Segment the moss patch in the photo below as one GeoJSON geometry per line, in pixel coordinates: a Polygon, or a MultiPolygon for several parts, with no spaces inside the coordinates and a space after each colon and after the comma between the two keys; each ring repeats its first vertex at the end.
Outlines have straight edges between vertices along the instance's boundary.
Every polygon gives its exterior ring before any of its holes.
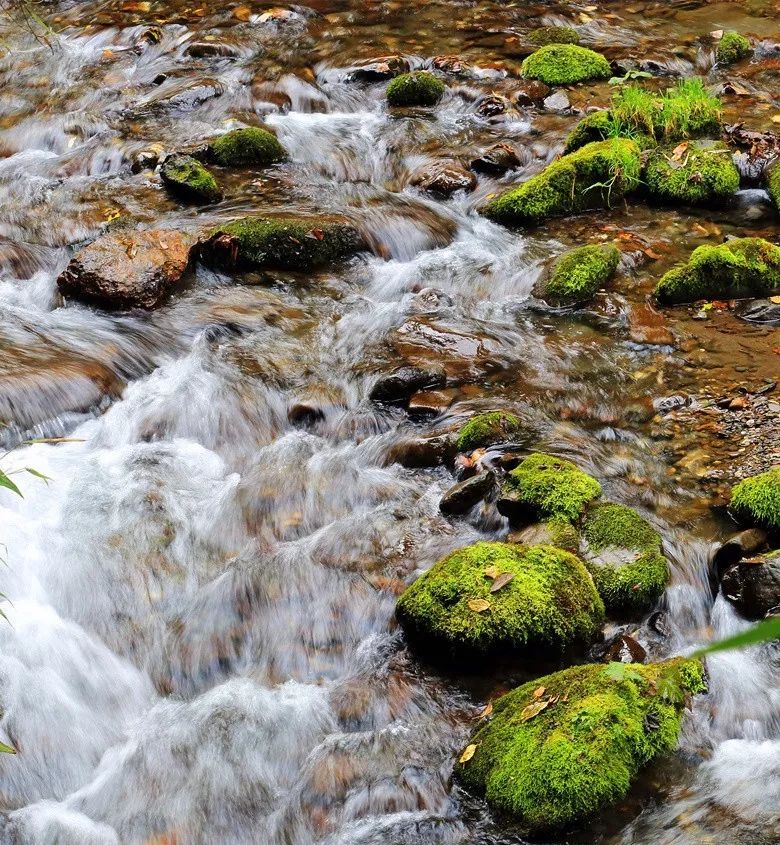
{"type": "Polygon", "coordinates": [[[646,520],[629,507],[612,503],[606,503],[592,508],[586,516],[583,533],[587,543],[585,561],[609,614],[625,617],[633,617],[651,609],[665,589],[669,575],[668,564],[662,553],[661,537],[646,520]]]}
{"type": "Polygon", "coordinates": [[[689,695],[705,691],[702,665],[697,661],[676,660],[654,665],[619,664],[577,666],[527,683],[494,702],[492,720],[475,733],[471,741],[477,748],[472,759],[456,765],[456,773],[466,785],[486,797],[490,806],[516,816],[525,827],[536,832],[555,830],[581,822],[603,808],[624,798],[639,770],[657,756],[670,753],[677,747],[682,716],[689,695]],[[544,701],[549,703],[535,715],[528,717],[544,701]],[[542,687],[541,697],[534,692],[542,687]]]}
{"type": "Polygon", "coordinates": [[[549,165],[544,171],[516,188],[502,194],[485,207],[484,214],[497,222],[512,225],[539,223],[550,217],[567,215],[593,208],[610,207],[638,187],[640,170],[640,149],[632,140],[615,138],[607,141],[589,144],[549,165]]]}
{"type": "Polygon", "coordinates": [[[730,507],[734,514],[741,520],[747,523],[761,525],[773,530],[780,530],[780,465],[758,475],[747,478],[735,485],[732,491],[730,507]]]}
{"type": "Polygon", "coordinates": [[[386,94],[389,104],[393,106],[432,106],[439,102],[446,89],[444,83],[432,74],[424,71],[416,71],[414,72],[400,75],[391,81],[387,88],[386,94]]]}
{"type": "Polygon", "coordinates": [[[576,30],[570,27],[562,26],[548,26],[538,28],[530,32],[528,36],[528,41],[533,44],[540,46],[544,46],[552,44],[579,44],[580,39],[579,34],[576,30]]]}
{"type": "Polygon", "coordinates": [[[650,198],[658,202],[689,205],[718,204],[728,199],[739,189],[740,177],[729,150],[723,143],[691,142],[683,152],[671,146],[659,147],[649,156],[644,172],[643,180],[650,198]]]}
{"type": "Polygon", "coordinates": [[[274,267],[282,269],[305,270],[322,265],[365,248],[365,244],[355,228],[345,223],[294,218],[284,219],[274,219],[262,217],[247,217],[226,224],[214,230],[201,248],[201,256],[208,263],[224,266],[274,267]]]}
{"type": "Polygon", "coordinates": [[[400,622],[423,642],[430,640],[447,645],[454,654],[482,653],[492,651],[541,649],[559,652],[571,645],[587,645],[598,631],[603,618],[603,605],[582,562],[571,553],[549,546],[529,546],[484,542],[456,551],[438,562],[409,586],[397,602],[397,615],[400,622]],[[511,573],[514,577],[498,591],[491,592],[496,573],[511,573]],[[482,600],[490,606],[480,612],[473,603],[482,600]]]}
{"type": "Polygon", "coordinates": [[[190,156],[174,155],[166,159],[160,171],[161,179],[168,189],[174,194],[188,200],[203,202],[215,202],[222,198],[222,193],[213,175],[198,161],[190,156]]]}
{"type": "Polygon", "coordinates": [[[553,520],[572,522],[579,520],[589,503],[601,495],[601,486],[597,480],[583,472],[570,461],[541,453],[529,455],[507,476],[502,489],[502,496],[518,510],[526,511],[532,520],[553,520]]]}
{"type": "Polygon", "coordinates": [[[767,176],[767,190],[772,201],[777,209],[780,210],[780,167],[778,164],[774,164],[769,170],[767,176]]]}
{"type": "Polygon", "coordinates": [[[742,238],[732,240],[718,246],[700,246],[692,253],[687,264],[669,271],[661,279],[655,289],[656,298],[663,303],[693,302],[702,299],[725,299],[764,296],[780,289],[780,248],[761,238],[742,238]]]}
{"type": "Polygon", "coordinates": [[[597,291],[611,279],[617,268],[620,258],[620,252],[613,244],[608,245],[588,245],[569,250],[560,257],[555,264],[550,278],[543,284],[541,294],[544,300],[556,305],[564,305],[584,302],[590,300],[597,291]]]}
{"type": "Polygon", "coordinates": [[[230,131],[213,142],[210,148],[211,155],[218,164],[227,167],[239,167],[252,165],[265,166],[284,160],[286,156],[286,152],[276,136],[264,129],[256,127],[249,127],[230,131]]]}
{"type": "Polygon", "coordinates": [[[729,65],[737,62],[751,55],[753,51],[749,40],[744,36],[734,30],[724,32],[717,46],[716,55],[719,64],[729,65]]]}
{"type": "Polygon", "coordinates": [[[505,442],[515,434],[521,430],[521,422],[515,415],[507,412],[499,411],[475,415],[459,429],[457,440],[457,449],[461,452],[471,451],[478,448],[505,442]]]}
{"type": "Polygon", "coordinates": [[[550,44],[540,48],[525,59],[521,67],[522,75],[527,78],[537,79],[549,85],[566,85],[589,80],[611,77],[611,65],[604,56],[589,49],[572,44],[550,44]]]}

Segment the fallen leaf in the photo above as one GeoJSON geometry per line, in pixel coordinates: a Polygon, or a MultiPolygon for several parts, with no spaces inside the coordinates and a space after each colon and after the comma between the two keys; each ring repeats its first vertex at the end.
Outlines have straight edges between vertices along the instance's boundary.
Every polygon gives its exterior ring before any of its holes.
{"type": "Polygon", "coordinates": [[[659,260],[662,256],[650,248],[648,247],[643,249],[644,254],[649,258],[653,260],[659,260]]]}
{"type": "Polygon", "coordinates": [[[324,238],[324,232],[318,228],[313,228],[310,233],[313,237],[319,241],[322,241],[324,238]]]}
{"type": "Polygon", "coordinates": [[[779,114],[772,116],[771,121],[774,123],[780,123],[780,114],[779,114]]]}
{"type": "Polygon", "coordinates": [[[521,713],[521,722],[525,722],[535,717],[549,706],[550,701],[546,699],[537,700],[526,706],[521,713]]]}
{"type": "Polygon", "coordinates": [[[479,715],[479,718],[482,719],[486,718],[492,714],[493,710],[493,706],[492,702],[488,702],[488,703],[484,708],[479,715]]]}
{"type": "Polygon", "coordinates": [[[500,590],[510,582],[515,577],[514,573],[508,572],[503,572],[495,578],[494,582],[490,588],[490,592],[494,593],[500,590]]]}
{"type": "Polygon", "coordinates": [[[459,759],[459,761],[462,765],[466,763],[473,758],[477,748],[477,744],[469,744],[464,750],[459,759]]]}
{"type": "Polygon", "coordinates": [[[484,571],[484,576],[490,579],[495,579],[500,575],[500,570],[495,566],[488,566],[484,571]]]}
{"type": "Polygon", "coordinates": [[[773,296],[769,297],[769,299],[773,304],[780,304],[780,296],[773,296]]]}
{"type": "Polygon", "coordinates": [[[533,699],[537,699],[541,698],[544,694],[546,690],[547,689],[543,686],[539,686],[533,693],[533,699]]]}
{"type": "Polygon", "coordinates": [[[239,6],[234,9],[232,13],[235,18],[242,21],[248,21],[251,15],[251,9],[246,6],[239,6]]]}
{"type": "Polygon", "coordinates": [[[486,611],[490,608],[490,603],[484,599],[473,599],[468,601],[468,607],[473,611],[479,613],[486,611]]]}
{"type": "Polygon", "coordinates": [[[678,162],[682,160],[683,156],[687,150],[689,145],[688,142],[683,142],[676,146],[673,151],[671,160],[678,162]]]}

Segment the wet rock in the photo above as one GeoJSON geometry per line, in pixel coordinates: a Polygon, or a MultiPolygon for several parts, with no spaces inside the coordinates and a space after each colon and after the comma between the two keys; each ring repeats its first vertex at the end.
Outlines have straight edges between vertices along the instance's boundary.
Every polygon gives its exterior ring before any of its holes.
{"type": "Polygon", "coordinates": [[[146,170],[154,170],[163,156],[165,151],[161,144],[153,144],[148,147],[139,151],[134,158],[131,167],[132,172],[136,174],[146,170]]]}
{"type": "Polygon", "coordinates": [[[622,634],[614,638],[607,646],[603,660],[603,662],[640,663],[645,663],[647,659],[647,653],[643,647],[632,637],[628,635],[622,634]]]}
{"type": "Polygon", "coordinates": [[[410,437],[401,439],[389,448],[386,458],[387,464],[397,463],[408,468],[420,468],[433,467],[450,464],[454,458],[456,453],[454,438],[447,435],[434,435],[426,437],[410,437]]]}
{"type": "Polygon", "coordinates": [[[221,96],[224,92],[224,85],[217,80],[204,80],[200,82],[189,82],[181,86],[160,100],[165,102],[172,107],[185,111],[191,110],[209,100],[221,96]]]}
{"type": "Polygon", "coordinates": [[[470,166],[474,171],[489,174],[501,174],[520,165],[520,161],[513,147],[507,143],[499,143],[484,151],[470,162],[470,166]]]}
{"type": "Polygon", "coordinates": [[[750,226],[773,219],[775,215],[775,210],[765,191],[758,189],[745,189],[737,192],[732,198],[727,208],[728,220],[738,226],[750,226]]]}
{"type": "Polygon", "coordinates": [[[196,41],[190,44],[185,51],[185,55],[195,58],[236,58],[240,56],[239,50],[232,45],[222,42],[202,40],[204,41],[196,41]]]}
{"type": "Polygon", "coordinates": [[[550,86],[538,80],[521,80],[518,90],[513,94],[514,103],[518,106],[527,107],[529,106],[540,105],[551,92],[550,86]]]}
{"type": "Polygon", "coordinates": [[[780,552],[773,552],[767,555],[743,560],[726,569],[721,580],[721,590],[725,598],[734,605],[741,615],[749,619],[761,619],[767,616],[780,614],[780,552]]]}
{"type": "Polygon", "coordinates": [[[668,326],[667,318],[656,310],[648,303],[633,303],[629,305],[628,318],[629,336],[634,343],[652,345],[674,345],[675,337],[668,326]]]}
{"type": "Polygon", "coordinates": [[[725,570],[742,559],[755,553],[766,546],[768,535],[763,529],[751,528],[740,532],[732,536],[717,549],[713,556],[712,565],[719,580],[725,570]]]}
{"type": "Polygon", "coordinates": [[[167,157],[161,169],[160,174],[161,179],[171,193],[183,199],[196,202],[211,203],[219,201],[222,197],[222,193],[213,175],[209,170],[193,157],[179,154],[167,157]]]}
{"type": "Polygon", "coordinates": [[[773,162],[780,153],[780,134],[772,132],[759,132],[745,129],[742,123],[724,126],[723,136],[730,146],[737,148],[740,152],[735,158],[735,162],[743,178],[758,181],[762,176],[768,165],[773,162]]]}
{"type": "Polygon", "coordinates": [[[400,367],[391,373],[380,377],[374,385],[369,396],[370,400],[391,404],[405,404],[414,393],[425,389],[445,387],[446,381],[446,376],[443,368],[436,368],[424,369],[416,367],[400,367]]]}
{"type": "Polygon", "coordinates": [[[483,500],[496,489],[497,483],[495,475],[491,472],[485,472],[467,479],[456,484],[443,494],[439,506],[442,513],[446,515],[462,515],[467,513],[478,503],[483,500]]]}
{"type": "Polygon", "coordinates": [[[445,292],[439,289],[431,287],[427,287],[418,291],[414,296],[412,304],[413,309],[418,313],[424,313],[433,314],[452,307],[454,303],[453,299],[445,292]]]}
{"type": "Polygon", "coordinates": [[[66,269],[57,280],[59,290],[66,299],[75,299],[109,308],[152,308],[159,304],[179,282],[189,267],[192,247],[194,242],[192,238],[171,230],[125,231],[105,235],[77,252],[66,269]]]}
{"type": "Polygon", "coordinates": [[[422,169],[411,176],[411,184],[424,190],[437,195],[446,197],[459,190],[472,191],[476,186],[477,181],[475,176],[458,162],[452,161],[448,162],[438,162],[422,169]]]}
{"type": "Polygon", "coordinates": [[[759,299],[745,304],[744,306],[737,311],[739,317],[748,322],[752,322],[776,326],[780,327],[780,303],[775,303],[768,299],[759,299]]]}
{"type": "Polygon", "coordinates": [[[444,73],[455,75],[463,75],[467,73],[469,69],[469,65],[460,57],[456,55],[443,55],[432,58],[431,65],[434,69],[444,73]]]}
{"type": "Polygon", "coordinates": [[[569,98],[563,90],[558,90],[543,99],[543,107],[548,111],[561,113],[569,110],[571,106],[569,98]]]}
{"type": "Polygon", "coordinates": [[[660,413],[667,413],[684,407],[689,404],[689,397],[681,395],[653,399],[653,408],[660,413]]]}
{"type": "Polygon", "coordinates": [[[408,61],[400,55],[391,55],[368,60],[356,64],[349,72],[348,79],[354,81],[371,83],[390,79],[410,71],[410,66],[408,61]]]}
{"type": "Polygon", "coordinates": [[[422,416],[435,416],[443,412],[449,408],[453,400],[451,393],[440,390],[428,390],[415,393],[410,398],[408,404],[408,410],[411,415],[422,416]]]}
{"type": "Polygon", "coordinates": [[[309,427],[324,419],[325,415],[324,411],[318,406],[311,402],[299,401],[291,405],[287,414],[289,422],[293,425],[299,427],[309,427]]]}
{"type": "Polygon", "coordinates": [[[507,114],[513,111],[513,107],[508,98],[497,94],[488,94],[478,99],[475,107],[477,114],[483,117],[490,118],[507,114]]]}
{"type": "Polygon", "coordinates": [[[648,626],[653,632],[663,638],[668,638],[671,632],[671,628],[667,614],[663,611],[656,611],[648,618],[648,626]]]}

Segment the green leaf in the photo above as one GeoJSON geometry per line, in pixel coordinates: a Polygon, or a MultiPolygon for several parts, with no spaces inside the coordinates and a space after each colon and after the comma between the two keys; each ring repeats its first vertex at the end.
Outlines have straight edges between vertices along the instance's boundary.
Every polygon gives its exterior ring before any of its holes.
{"type": "Polygon", "coordinates": [[[17,753],[16,749],[4,743],[0,742],[0,753],[4,753],[15,754],[17,753]]]}
{"type": "Polygon", "coordinates": [[[23,497],[21,492],[14,482],[10,479],[7,474],[0,469],[0,486],[8,489],[15,493],[21,497],[23,497]]]}
{"type": "Polygon", "coordinates": [[[740,648],[780,639],[780,617],[772,617],[761,622],[757,625],[748,630],[736,635],[710,644],[695,652],[693,657],[700,657],[717,652],[740,648]]]}
{"type": "Polygon", "coordinates": [[[53,479],[50,477],[33,468],[25,467],[25,471],[30,474],[44,481],[46,484],[53,479]]]}
{"type": "Polygon", "coordinates": [[[605,670],[604,675],[608,679],[620,682],[627,680],[643,681],[643,677],[633,669],[630,669],[628,665],[621,662],[610,662],[605,670]]]}

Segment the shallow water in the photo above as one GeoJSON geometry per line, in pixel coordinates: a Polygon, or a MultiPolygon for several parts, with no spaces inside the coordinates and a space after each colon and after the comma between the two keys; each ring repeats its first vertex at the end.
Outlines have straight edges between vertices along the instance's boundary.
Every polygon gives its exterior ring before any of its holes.
{"type": "MultiPolygon", "coordinates": [[[[475,211],[486,197],[552,161],[577,116],[526,108],[490,121],[476,111],[480,96],[515,91],[524,35],[539,24],[574,23],[586,41],[613,59],[651,60],[663,73],[703,74],[714,87],[736,74],[714,67],[706,33],[732,26],[765,41],[739,95],[724,96],[727,118],[763,131],[777,124],[780,23],[772,3],[511,4],[484,2],[313,2],[284,21],[262,21],[265,4],[210,7],[176,2],[91,2],[47,3],[41,10],[52,31],[8,13],[0,23],[0,410],[6,471],[31,467],[51,480],[19,475],[25,499],[0,494],[7,624],[0,625],[0,738],[21,752],[0,760],[0,841],[22,845],[265,843],[272,845],[507,845],[524,841],[517,830],[451,783],[453,763],[486,700],[526,676],[521,666],[478,678],[428,667],[409,652],[393,618],[394,598],[406,582],[451,549],[508,531],[492,508],[457,523],[442,518],[437,501],[453,480],[446,469],[404,469],[391,457],[408,436],[449,430],[475,409],[512,408],[525,422],[522,448],[545,448],[574,459],[601,479],[607,496],[639,508],[662,530],[674,569],[663,603],[670,629],[664,639],[638,624],[637,637],[657,660],[747,625],[709,586],[711,546],[733,529],[717,507],[741,460],[731,443],[657,415],[653,400],[757,389],[778,375],[780,331],[717,309],[701,322],[689,308],[656,315],[646,299],[659,275],[691,249],[724,233],[777,234],[779,223],[760,192],[749,216],[741,205],[715,213],[621,207],[517,234],[492,224],[475,211]],[[197,232],[240,213],[277,210],[344,213],[365,231],[373,251],[317,274],[253,273],[228,277],[198,267],[186,287],[153,313],[117,315],[58,301],[55,281],[76,243],[94,238],[115,219],[197,232]],[[226,127],[264,119],[290,151],[290,161],[273,169],[221,174],[226,199],[209,209],[179,205],[164,192],[152,170],[134,167],[140,152],[195,146],[226,127]],[[530,294],[546,260],[571,244],[619,237],[625,246],[619,279],[589,309],[572,314],[537,310],[530,294]],[[474,67],[473,74],[448,78],[448,93],[436,110],[388,114],[383,85],[349,81],[355,62],[400,52],[414,65],[454,52],[474,67]],[[481,179],[475,193],[436,201],[408,184],[415,169],[442,158],[468,158],[496,140],[512,140],[524,162],[520,173],[481,179]],[[445,366],[451,405],[439,415],[418,418],[368,402],[377,376],[404,362],[445,366]],[[231,46],[235,57],[192,58],[186,47],[206,38],[231,46]],[[321,411],[310,425],[292,424],[287,412],[305,402],[321,411]],[[35,437],[66,437],[66,443],[17,445],[35,437]]],[[[766,845],[780,841],[780,674],[775,653],[757,649],[710,658],[711,689],[686,720],[679,754],[652,767],[624,803],[564,841],[618,845],[766,845]]],[[[598,83],[570,91],[576,109],[609,102],[610,86],[598,83]]]]}

